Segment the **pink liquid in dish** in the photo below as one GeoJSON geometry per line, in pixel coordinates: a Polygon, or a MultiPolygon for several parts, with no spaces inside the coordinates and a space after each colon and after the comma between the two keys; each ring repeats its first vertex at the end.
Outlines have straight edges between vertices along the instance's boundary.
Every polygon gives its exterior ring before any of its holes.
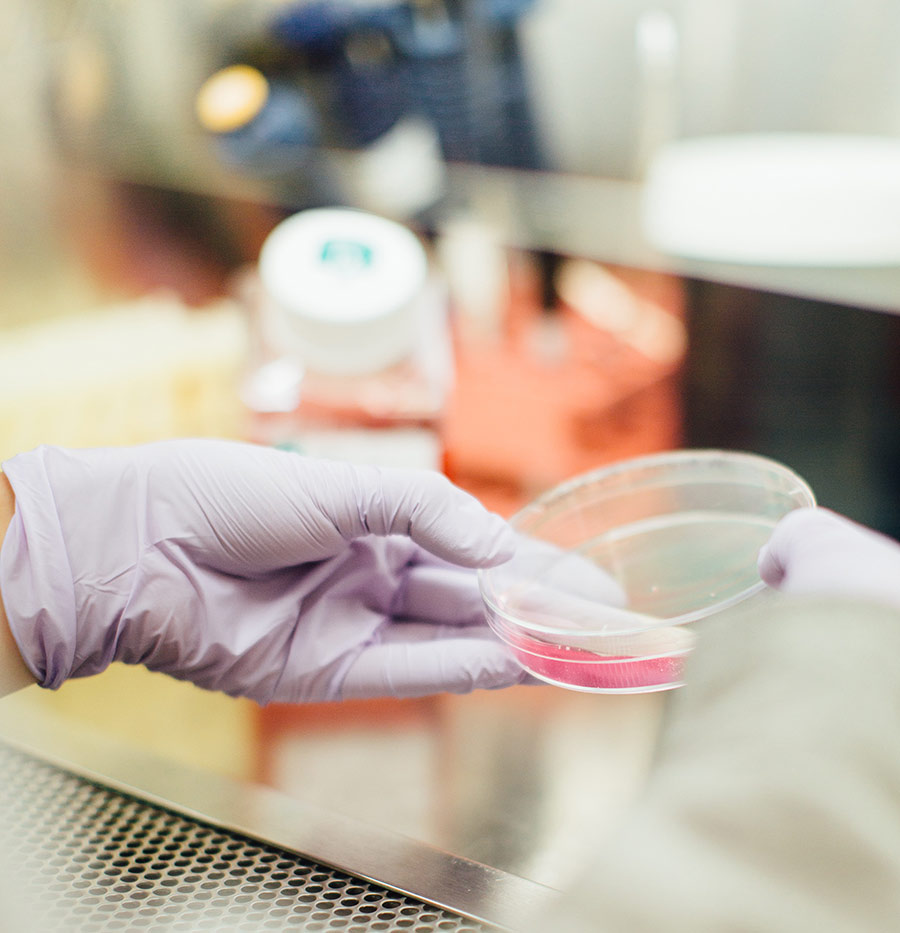
{"type": "Polygon", "coordinates": [[[684,660],[684,652],[661,656],[639,657],[600,654],[582,649],[552,644],[515,633],[510,639],[510,644],[519,662],[537,676],[565,685],[590,690],[646,691],[677,686],[681,682],[684,660]]]}

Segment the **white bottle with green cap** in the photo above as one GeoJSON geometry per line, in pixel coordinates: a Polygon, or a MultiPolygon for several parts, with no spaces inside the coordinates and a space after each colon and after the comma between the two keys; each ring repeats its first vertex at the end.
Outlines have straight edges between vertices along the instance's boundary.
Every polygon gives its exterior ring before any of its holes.
{"type": "Polygon", "coordinates": [[[354,458],[437,466],[440,458],[435,446],[440,410],[452,370],[444,294],[430,270],[427,252],[419,238],[408,228],[380,216],[346,207],[305,210],[284,220],[271,231],[261,249],[258,267],[258,300],[275,366],[297,372],[297,409],[278,419],[279,432],[290,434],[289,442],[304,452],[343,456],[351,449],[354,458]],[[425,450],[422,426],[428,424],[427,454],[412,455],[413,449],[425,450]],[[335,424],[328,425],[330,409],[335,424]]]}
{"type": "Polygon", "coordinates": [[[296,214],[279,224],[267,238],[260,253],[259,272],[264,291],[280,310],[295,352],[308,368],[331,373],[354,373],[375,372],[395,364],[411,352],[417,338],[417,315],[428,272],[426,253],[420,241],[410,230],[385,218],[352,209],[313,209],[296,214]]]}

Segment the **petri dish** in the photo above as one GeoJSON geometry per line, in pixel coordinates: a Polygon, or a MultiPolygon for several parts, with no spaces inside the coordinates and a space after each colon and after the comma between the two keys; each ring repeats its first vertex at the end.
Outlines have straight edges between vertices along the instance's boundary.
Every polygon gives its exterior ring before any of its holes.
{"type": "Polygon", "coordinates": [[[759,455],[725,450],[678,450],[620,462],[573,478],[545,493],[509,519],[520,540],[512,560],[477,573],[489,625],[512,650],[520,664],[537,679],[571,689],[599,693],[634,693],[670,689],[682,684],[683,665],[695,639],[692,624],[763,596],[766,588],[757,571],[757,554],[778,521],[791,510],[817,504],[808,483],[785,465],[759,455]]]}

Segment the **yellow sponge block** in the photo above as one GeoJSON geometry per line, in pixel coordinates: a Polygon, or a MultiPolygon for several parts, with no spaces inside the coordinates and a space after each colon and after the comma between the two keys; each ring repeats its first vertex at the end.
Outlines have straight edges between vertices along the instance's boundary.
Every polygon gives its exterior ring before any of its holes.
{"type": "Polygon", "coordinates": [[[239,437],[243,432],[238,387],[247,349],[246,328],[241,310],[228,300],[202,309],[188,308],[173,298],[153,297],[5,331],[0,336],[0,460],[43,443],[67,446],[97,446],[140,443],[170,437],[199,436],[239,437]]]}

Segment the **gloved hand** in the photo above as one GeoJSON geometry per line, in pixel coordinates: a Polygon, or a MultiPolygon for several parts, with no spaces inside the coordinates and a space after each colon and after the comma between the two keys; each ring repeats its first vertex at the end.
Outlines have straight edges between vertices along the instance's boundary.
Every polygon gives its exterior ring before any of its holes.
{"type": "Polygon", "coordinates": [[[435,472],[358,467],[240,443],[197,440],[163,442],[139,447],[79,450],[44,447],[9,459],[3,466],[16,494],[16,510],[0,553],[0,589],[13,633],[25,661],[42,686],[56,688],[68,678],[97,674],[114,660],[138,664],[208,688],[257,700],[298,702],[381,696],[409,696],[507,686],[523,680],[522,670],[486,627],[474,567],[501,563],[514,551],[514,537],[505,522],[435,472]]]}
{"type": "Polygon", "coordinates": [[[857,598],[900,606],[900,544],[890,538],[856,523],[829,510],[820,507],[799,509],[789,513],[779,522],[766,545],[761,549],[758,564],[760,575],[768,585],[787,593],[857,598]]]}

